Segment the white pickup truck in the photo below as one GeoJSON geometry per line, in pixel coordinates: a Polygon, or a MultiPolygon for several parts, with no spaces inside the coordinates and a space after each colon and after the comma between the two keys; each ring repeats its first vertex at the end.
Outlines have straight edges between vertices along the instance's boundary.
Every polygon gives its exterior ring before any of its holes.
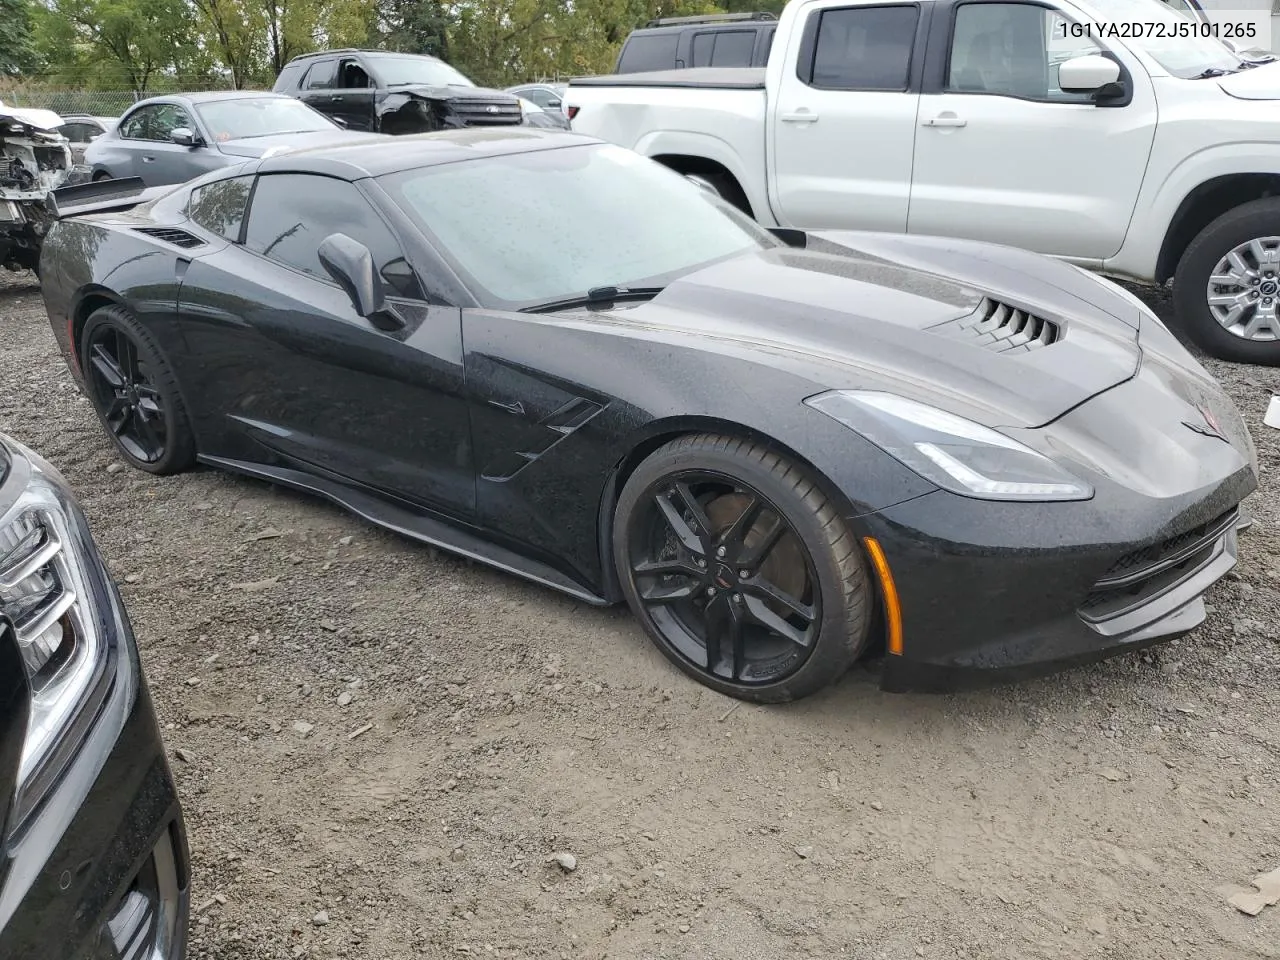
{"type": "Polygon", "coordinates": [[[791,0],[782,14],[766,68],[699,68],[573,80],[565,99],[574,130],[623,145],[703,181],[768,227],[906,232],[983,240],[1035,250],[1105,274],[1157,285],[1174,278],[1175,307],[1183,330],[1212,356],[1280,366],[1280,64],[1266,54],[1234,52],[1267,42],[1241,30],[1229,43],[1202,35],[1212,29],[1158,0],[791,0]]]}

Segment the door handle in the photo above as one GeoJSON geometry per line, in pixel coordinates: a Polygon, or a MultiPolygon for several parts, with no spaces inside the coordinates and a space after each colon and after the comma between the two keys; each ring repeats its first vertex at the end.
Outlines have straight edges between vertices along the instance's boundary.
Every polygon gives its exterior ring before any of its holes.
{"type": "Polygon", "coordinates": [[[941,114],[925,122],[923,125],[932,127],[955,128],[963,127],[967,125],[967,121],[958,117],[953,114],[948,113],[946,114],[941,114]]]}
{"type": "Polygon", "coordinates": [[[344,99],[342,95],[330,95],[329,100],[334,102],[343,100],[344,99]]]}
{"type": "Polygon", "coordinates": [[[798,123],[810,123],[817,122],[820,117],[818,115],[803,109],[797,112],[780,114],[780,119],[785,122],[798,123]]]}
{"type": "Polygon", "coordinates": [[[155,161],[155,157],[151,156],[143,156],[141,160],[145,163],[150,163],[155,161]]]}

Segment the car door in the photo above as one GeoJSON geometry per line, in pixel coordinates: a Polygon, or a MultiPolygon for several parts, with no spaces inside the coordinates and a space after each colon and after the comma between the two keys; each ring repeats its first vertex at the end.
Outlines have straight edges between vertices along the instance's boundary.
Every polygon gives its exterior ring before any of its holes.
{"type": "Polygon", "coordinates": [[[214,146],[206,145],[193,147],[176,144],[170,138],[174,130],[183,129],[198,132],[199,128],[189,111],[181,105],[167,102],[150,105],[144,108],[147,112],[140,139],[130,141],[135,157],[134,175],[141,177],[147,187],[181,183],[224,165],[224,160],[214,146]]]}
{"type": "Polygon", "coordinates": [[[1153,89],[1143,66],[1123,50],[1104,47],[1063,11],[1033,2],[962,0],[935,28],[929,55],[932,87],[920,99],[908,229],[912,233],[948,235],[1004,243],[1043,253],[1098,261],[1115,254],[1123,243],[1147,165],[1158,119],[1153,89]],[[1105,55],[1121,63],[1129,96],[1096,102],[1091,94],[1064,92],[1056,86],[1061,62],[1083,55],[1105,55]]]}
{"type": "Polygon", "coordinates": [[[376,130],[374,111],[376,82],[359,59],[348,57],[339,60],[336,80],[337,88],[331,93],[332,115],[341,120],[352,130],[376,130]]]}
{"type": "Polygon", "coordinates": [[[930,5],[905,2],[859,4],[811,3],[801,30],[791,31],[784,61],[798,66],[783,71],[770,105],[768,166],[771,206],[780,224],[806,229],[862,229],[898,231],[906,230],[919,84],[918,60],[923,49],[922,24],[930,5]]]}
{"type": "Polygon", "coordinates": [[[312,470],[464,520],[473,513],[475,492],[468,411],[464,391],[460,309],[428,305],[416,282],[400,240],[356,184],[311,174],[278,173],[216,181],[193,196],[188,214],[209,236],[211,252],[193,251],[179,297],[179,320],[191,366],[180,374],[209,416],[196,426],[199,434],[234,438],[244,459],[312,470]],[[378,267],[395,280],[389,298],[404,323],[403,329],[382,330],[356,312],[347,295],[325,272],[316,254],[321,241],[338,231],[368,246],[378,267]]]}
{"type": "Polygon", "coordinates": [[[331,117],[336,117],[341,101],[341,97],[337,90],[338,62],[337,58],[318,58],[310,64],[299,86],[299,98],[316,110],[331,117]]]}

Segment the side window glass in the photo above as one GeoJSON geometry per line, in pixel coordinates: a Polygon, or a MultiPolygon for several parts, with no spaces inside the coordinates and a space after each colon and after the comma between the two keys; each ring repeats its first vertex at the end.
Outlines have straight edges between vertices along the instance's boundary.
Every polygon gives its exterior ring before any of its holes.
{"type": "Polygon", "coordinates": [[[399,244],[385,223],[355,186],[348,182],[310,174],[268,174],[261,177],[249,210],[245,246],[256,253],[326,281],[331,279],[320,263],[317,252],[322,240],[334,233],[342,233],[369,247],[378,271],[403,258],[399,244]]]}
{"type": "Polygon", "coordinates": [[[339,73],[340,89],[363,89],[373,86],[367,73],[358,61],[351,59],[341,61],[339,73]]]}
{"type": "Polygon", "coordinates": [[[120,126],[120,135],[125,138],[132,139],[147,139],[147,128],[149,124],[149,120],[155,111],[156,107],[143,107],[132,114],[123,121],[120,126]]]}
{"type": "Polygon", "coordinates": [[[336,86],[337,66],[337,60],[328,59],[313,63],[304,79],[303,88],[309,90],[319,90],[332,89],[336,86]]]}
{"type": "Polygon", "coordinates": [[[705,67],[711,65],[715,39],[715,33],[707,31],[694,34],[692,42],[692,67],[705,67]]]}
{"type": "Polygon", "coordinates": [[[901,5],[831,9],[820,12],[809,85],[828,90],[899,91],[907,89],[913,45],[915,41],[919,12],[915,5],[901,5]]]}
{"type": "Polygon", "coordinates": [[[634,35],[626,42],[617,72],[643,72],[675,69],[676,64],[678,33],[673,31],[660,34],[634,35]]]}
{"type": "Polygon", "coordinates": [[[198,225],[232,242],[238,242],[253,177],[236,177],[209,183],[193,191],[188,208],[188,217],[198,225]]]}
{"type": "Polygon", "coordinates": [[[189,118],[184,110],[176,105],[168,104],[162,104],[157,106],[148,130],[147,139],[162,141],[168,141],[172,131],[182,127],[194,129],[189,118]]]}
{"type": "Polygon", "coordinates": [[[1019,3],[968,3],[957,8],[954,21],[947,86],[950,91],[993,94],[1045,101],[1074,103],[1089,102],[1090,94],[1063,92],[1058,85],[1058,72],[1062,63],[1080,56],[1100,54],[1102,49],[1089,38],[1073,36],[1072,23],[1060,13],[1035,5],[1019,3]]]}
{"type": "Polygon", "coordinates": [[[751,65],[752,53],[755,42],[755,31],[721,31],[716,35],[711,62],[712,67],[747,67],[751,65]]]}

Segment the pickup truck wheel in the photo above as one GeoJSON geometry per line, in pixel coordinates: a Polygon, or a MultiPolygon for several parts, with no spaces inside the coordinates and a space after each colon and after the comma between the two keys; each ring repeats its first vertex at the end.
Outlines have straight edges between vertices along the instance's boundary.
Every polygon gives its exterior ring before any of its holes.
{"type": "Polygon", "coordinates": [[[1210,356],[1237,362],[1280,366],[1280,198],[1268,198],[1241,205],[1217,218],[1204,229],[1186,249],[1177,268],[1174,283],[1174,302],[1179,321],[1186,334],[1210,356]]]}

